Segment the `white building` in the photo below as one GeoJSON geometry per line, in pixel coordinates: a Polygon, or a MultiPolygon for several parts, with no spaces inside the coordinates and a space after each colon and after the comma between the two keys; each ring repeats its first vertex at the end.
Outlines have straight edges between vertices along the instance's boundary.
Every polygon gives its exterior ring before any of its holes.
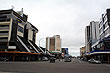
{"type": "Polygon", "coordinates": [[[51,51],[52,52],[61,52],[61,40],[60,35],[56,35],[52,37],[47,37],[46,40],[46,46],[47,50],[51,51]]]}

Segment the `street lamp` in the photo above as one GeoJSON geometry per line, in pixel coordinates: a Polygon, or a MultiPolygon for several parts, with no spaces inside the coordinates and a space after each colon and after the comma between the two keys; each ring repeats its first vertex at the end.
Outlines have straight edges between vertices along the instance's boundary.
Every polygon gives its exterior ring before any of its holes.
{"type": "MultiPolygon", "coordinates": [[[[40,43],[41,41],[42,40],[47,38],[41,38],[39,41],[39,47],[41,48],[40,44],[41,45],[40,43]]],[[[44,51],[46,55],[46,48],[44,46],[45,50],[44,51]]]]}
{"type": "Polygon", "coordinates": [[[42,39],[46,39],[45,38],[41,38],[39,41],[39,46],[40,48],[40,43],[42,39]]]}

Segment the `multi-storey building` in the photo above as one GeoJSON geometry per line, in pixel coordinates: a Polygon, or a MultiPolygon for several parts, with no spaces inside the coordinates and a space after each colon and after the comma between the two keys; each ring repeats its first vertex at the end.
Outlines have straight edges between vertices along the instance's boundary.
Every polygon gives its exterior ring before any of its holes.
{"type": "Polygon", "coordinates": [[[109,43],[110,39],[110,9],[107,9],[105,14],[102,14],[102,18],[101,18],[99,26],[100,40],[100,46],[102,50],[106,49],[110,49],[110,41],[109,43]]]}
{"type": "Polygon", "coordinates": [[[41,48],[40,48],[35,44],[36,38],[36,34],[38,31],[38,29],[29,22],[27,20],[28,16],[23,13],[23,10],[19,12],[16,12],[12,9],[8,10],[0,10],[0,54],[2,53],[1,51],[4,51],[8,53],[8,51],[14,51],[10,53],[14,53],[13,52],[15,53],[16,50],[17,54],[19,51],[19,53],[23,52],[21,53],[25,52],[34,53],[38,53],[42,52],[41,48]]]}
{"type": "Polygon", "coordinates": [[[100,38],[99,33],[99,22],[97,21],[94,21],[90,22],[90,37],[91,47],[90,51],[94,51],[95,49],[95,45],[100,38]]]}
{"type": "MultiPolygon", "coordinates": [[[[103,62],[107,62],[110,63],[110,58],[109,60],[110,56],[110,22],[109,24],[110,20],[110,9],[107,9],[104,15],[103,13],[102,16],[99,22],[91,22],[90,25],[90,34],[88,36],[90,35],[90,42],[89,40],[90,44],[90,52],[89,53],[91,57],[89,58],[94,58],[99,60],[103,62]]],[[[88,35],[84,36],[87,37],[87,36],[88,35]]],[[[88,47],[87,49],[89,49],[88,47]]]]}
{"type": "Polygon", "coordinates": [[[85,43],[86,53],[89,53],[90,51],[90,26],[86,26],[85,31],[85,43]]]}
{"type": "Polygon", "coordinates": [[[60,35],[56,35],[53,37],[47,37],[46,40],[46,47],[49,51],[54,52],[61,52],[61,40],[60,35]]]}
{"type": "MultiPolygon", "coordinates": [[[[90,26],[86,26],[85,31],[85,45],[86,51],[86,55],[90,55],[90,52],[93,51],[94,51],[94,46],[95,48],[94,44],[99,40],[99,31],[98,27],[99,29],[98,22],[96,21],[91,21],[89,25],[90,26]]],[[[87,61],[89,58],[86,58],[87,61]]],[[[84,56],[83,55],[83,57],[84,57],[84,56]]]]}
{"type": "Polygon", "coordinates": [[[81,47],[80,50],[80,57],[84,59],[86,54],[86,50],[85,46],[83,47],[81,47]]]}

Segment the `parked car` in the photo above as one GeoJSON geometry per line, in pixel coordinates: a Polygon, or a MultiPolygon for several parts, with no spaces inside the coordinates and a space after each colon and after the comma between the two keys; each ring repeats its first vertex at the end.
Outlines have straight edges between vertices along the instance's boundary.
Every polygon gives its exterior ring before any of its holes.
{"type": "Polygon", "coordinates": [[[0,57],[0,61],[8,61],[8,59],[6,58],[0,57]]]}
{"type": "Polygon", "coordinates": [[[66,62],[71,62],[71,57],[67,56],[64,58],[65,63],[66,62]]]}
{"type": "Polygon", "coordinates": [[[48,61],[48,58],[47,57],[43,57],[42,60],[44,61],[48,61]]]}
{"type": "Polygon", "coordinates": [[[89,63],[93,63],[100,64],[101,62],[101,61],[93,59],[88,60],[89,63]]]}
{"type": "Polygon", "coordinates": [[[54,57],[50,57],[50,63],[55,63],[56,58],[54,57]]]}

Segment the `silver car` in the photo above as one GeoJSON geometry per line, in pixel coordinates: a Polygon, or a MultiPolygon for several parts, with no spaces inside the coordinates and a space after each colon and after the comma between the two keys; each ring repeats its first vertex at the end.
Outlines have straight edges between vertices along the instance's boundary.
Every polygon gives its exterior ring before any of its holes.
{"type": "Polygon", "coordinates": [[[100,64],[101,62],[101,61],[93,59],[88,60],[89,63],[93,63],[100,64]]]}
{"type": "Polygon", "coordinates": [[[65,57],[64,60],[66,62],[71,62],[71,57],[65,57]]]}

